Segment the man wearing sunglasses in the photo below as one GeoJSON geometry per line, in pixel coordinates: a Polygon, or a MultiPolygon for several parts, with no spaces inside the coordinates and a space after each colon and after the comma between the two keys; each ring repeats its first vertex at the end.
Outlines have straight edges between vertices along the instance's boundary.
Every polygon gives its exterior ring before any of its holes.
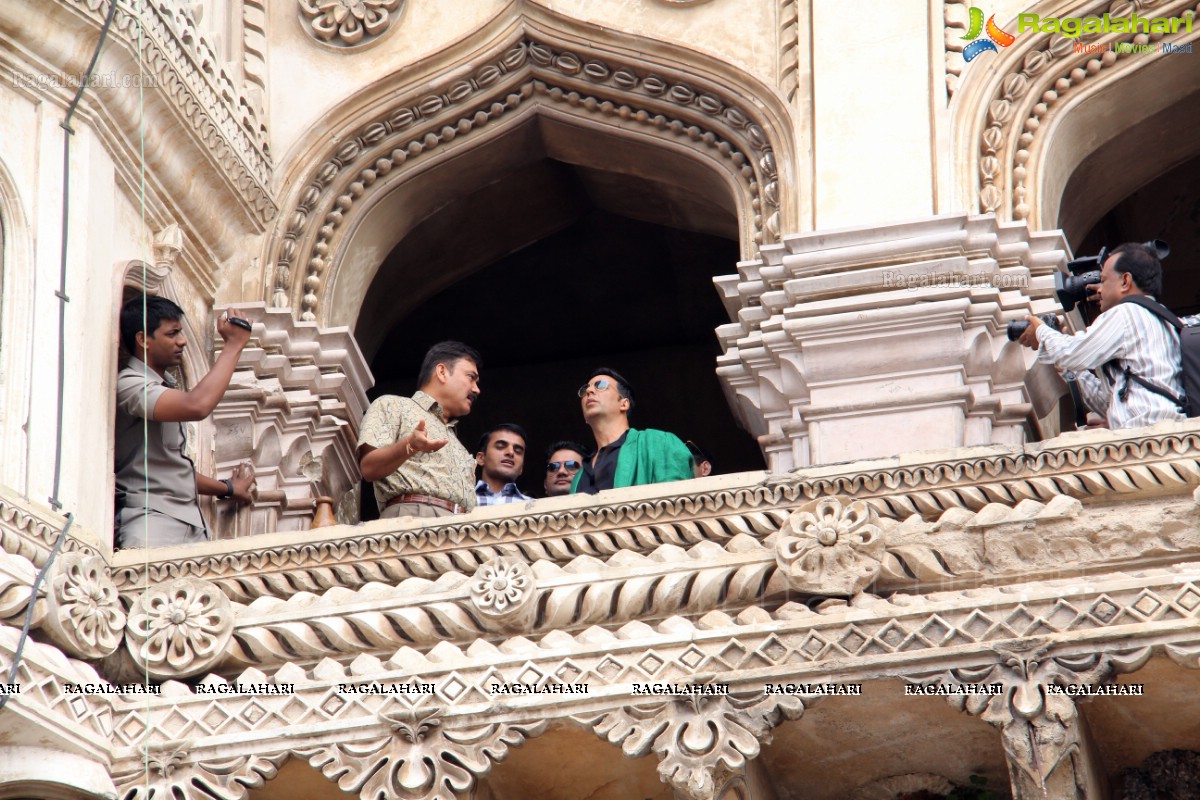
{"type": "Polygon", "coordinates": [[[554,443],[547,451],[546,475],[544,481],[544,494],[548,497],[570,494],[574,478],[580,469],[584,460],[584,448],[574,441],[560,441],[554,443]]]}
{"type": "Polygon", "coordinates": [[[630,427],[628,417],[635,403],[633,388],[619,373],[608,368],[595,369],[578,392],[585,421],[592,430],[597,449],[592,458],[585,460],[573,483],[572,492],[593,494],[602,490],[692,478],[694,469],[692,456],[685,444],[673,434],[653,429],[638,430],[630,427]]]}

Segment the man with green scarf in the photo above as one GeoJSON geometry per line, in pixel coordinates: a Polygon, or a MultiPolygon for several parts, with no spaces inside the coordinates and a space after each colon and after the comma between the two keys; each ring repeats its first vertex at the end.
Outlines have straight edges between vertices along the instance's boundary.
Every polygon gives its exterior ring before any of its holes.
{"type": "Polygon", "coordinates": [[[592,372],[587,381],[578,391],[585,420],[593,432],[597,450],[591,458],[586,459],[572,486],[571,492],[593,494],[603,490],[693,478],[693,458],[686,445],[674,434],[652,429],[639,430],[629,427],[628,415],[634,404],[634,393],[629,383],[617,371],[607,368],[598,368],[592,372]]]}

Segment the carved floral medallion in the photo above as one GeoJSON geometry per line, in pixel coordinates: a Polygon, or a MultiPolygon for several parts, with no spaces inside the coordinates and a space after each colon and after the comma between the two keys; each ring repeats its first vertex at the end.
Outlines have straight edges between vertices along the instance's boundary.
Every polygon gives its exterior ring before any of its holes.
{"type": "Polygon", "coordinates": [[[385,34],[403,9],[404,0],[300,0],[299,7],[302,22],[310,34],[320,42],[343,48],[350,48],[369,44],[385,34]]]}
{"type": "Polygon", "coordinates": [[[48,594],[48,612],[45,623],[48,634],[54,642],[73,654],[83,658],[96,659],[110,655],[120,646],[127,618],[119,600],[117,590],[109,575],[109,569],[101,557],[84,555],[80,553],[65,553],[58,558],[48,594]]]}
{"type": "Polygon", "coordinates": [[[152,676],[160,678],[176,678],[196,675],[209,669],[220,660],[232,635],[233,615],[229,601],[216,585],[189,578],[181,578],[161,586],[154,586],[137,598],[130,612],[127,627],[130,654],[139,667],[148,669],[152,676]]]}
{"type": "Polygon", "coordinates": [[[788,576],[790,586],[801,591],[831,595],[851,595],[859,593],[878,576],[885,550],[885,536],[875,521],[875,511],[864,501],[849,502],[849,498],[836,496],[820,499],[806,505],[791,515],[776,541],[776,560],[788,576]]]}
{"type": "Polygon", "coordinates": [[[511,625],[525,620],[534,609],[536,592],[534,575],[528,564],[520,560],[507,557],[499,557],[482,564],[475,572],[470,583],[470,597],[472,605],[487,620],[498,624],[511,625]]]}

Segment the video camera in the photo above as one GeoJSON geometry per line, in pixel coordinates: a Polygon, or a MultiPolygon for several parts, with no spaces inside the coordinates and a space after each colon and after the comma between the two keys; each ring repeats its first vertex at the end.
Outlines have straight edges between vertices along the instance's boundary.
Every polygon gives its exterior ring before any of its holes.
{"type": "MultiPolygon", "coordinates": [[[[1102,247],[1097,255],[1075,259],[1067,264],[1069,275],[1059,272],[1054,275],[1056,293],[1064,310],[1069,313],[1082,303],[1080,310],[1086,320],[1090,321],[1090,315],[1087,303],[1098,302],[1098,297],[1087,290],[1088,285],[1100,284],[1100,271],[1109,254],[1108,247],[1102,247]]],[[[1142,244],[1154,251],[1160,260],[1166,258],[1170,253],[1170,247],[1164,240],[1154,239],[1142,244]]]]}

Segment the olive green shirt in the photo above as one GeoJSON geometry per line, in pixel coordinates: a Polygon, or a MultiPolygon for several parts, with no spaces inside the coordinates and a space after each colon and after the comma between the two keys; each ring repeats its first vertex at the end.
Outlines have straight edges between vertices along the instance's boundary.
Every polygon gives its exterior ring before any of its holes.
{"type": "Polygon", "coordinates": [[[366,445],[378,449],[392,444],[412,432],[421,420],[425,420],[425,432],[430,440],[448,439],[447,444],[435,453],[416,452],[395,471],[374,484],[375,497],[381,512],[390,498],[406,494],[423,494],[458,504],[469,511],[475,507],[475,460],[458,439],[456,432],[457,421],[443,422],[440,407],[432,397],[419,390],[411,398],[391,395],[381,396],[370,405],[360,428],[358,446],[366,445]]]}

